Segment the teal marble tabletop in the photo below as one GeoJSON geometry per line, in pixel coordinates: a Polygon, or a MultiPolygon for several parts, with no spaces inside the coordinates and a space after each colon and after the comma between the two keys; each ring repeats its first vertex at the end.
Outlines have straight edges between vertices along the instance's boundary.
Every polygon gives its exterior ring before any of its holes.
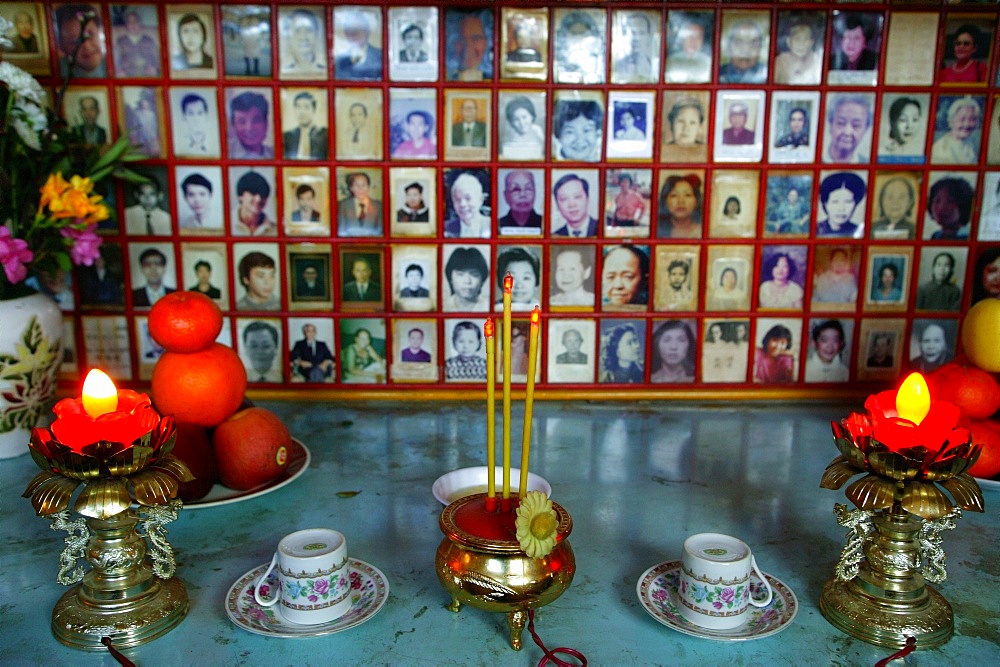
{"type": "MultiPolygon", "coordinates": [[[[833,503],[846,503],[843,493],[818,487],[824,468],[837,454],[828,423],[861,406],[821,404],[768,405],[742,401],[722,403],[535,403],[530,469],[550,481],[553,498],[572,515],[577,572],[566,593],[536,614],[536,630],[549,647],[572,647],[584,653],[592,665],[871,665],[893,652],[843,635],[823,618],[817,605],[824,582],[830,578],[846,538],[833,513],[833,503]],[[722,531],[749,543],[762,570],[785,584],[798,599],[798,615],[778,633],[748,641],[724,642],[682,634],[646,614],[635,587],[648,568],[679,558],[686,535],[722,531]]],[[[182,511],[167,533],[192,604],[188,617],[168,635],[124,653],[139,665],[536,665],[543,654],[526,633],[522,652],[509,648],[505,616],[467,607],[455,615],[444,608],[449,599],[434,572],[435,550],[443,537],[437,524],[442,507],[430,493],[435,478],[451,470],[485,464],[485,411],[479,403],[315,403],[264,401],[311,451],[312,464],[297,480],[271,493],[235,503],[182,511]],[[308,527],[331,527],[346,534],[350,556],[379,568],[391,589],[384,607],[364,623],[339,633],[309,638],[281,638],[252,634],[230,622],[225,610],[226,591],[245,573],[269,562],[280,536],[308,527]]],[[[115,665],[108,652],[80,652],[57,643],[50,630],[51,609],[66,589],[55,582],[63,533],[53,532],[20,495],[37,469],[28,456],[0,461],[0,571],[4,587],[0,600],[0,663],[7,665],[115,665]]],[[[955,530],[943,533],[949,577],[936,587],[955,609],[955,636],[941,648],[919,650],[904,660],[907,665],[984,665],[1000,656],[1000,565],[1000,492],[986,488],[986,514],[965,512],[955,530]]],[[[522,411],[515,403],[512,456],[519,461],[522,411]]]]}

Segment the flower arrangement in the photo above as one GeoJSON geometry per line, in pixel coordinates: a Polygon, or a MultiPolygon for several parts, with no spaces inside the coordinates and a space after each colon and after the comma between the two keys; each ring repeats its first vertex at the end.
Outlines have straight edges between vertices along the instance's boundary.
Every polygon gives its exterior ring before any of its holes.
{"type": "MultiPolygon", "coordinates": [[[[101,241],[96,232],[98,223],[111,217],[112,212],[96,187],[109,175],[140,183],[146,179],[124,165],[143,157],[132,152],[126,135],[109,147],[86,144],[48,104],[47,95],[38,81],[26,72],[7,62],[0,61],[0,265],[0,300],[15,298],[32,293],[25,281],[29,274],[53,276],[58,271],[70,271],[73,265],[91,265],[97,256],[101,241]]],[[[90,12],[81,12],[78,18],[81,28],[77,48],[70,56],[68,72],[72,72],[76,52],[88,37],[85,27],[93,18],[90,12]]],[[[0,52],[13,46],[3,35],[10,34],[11,23],[0,16],[0,52]]],[[[55,109],[59,106],[71,77],[67,73],[57,94],[55,109]]]]}

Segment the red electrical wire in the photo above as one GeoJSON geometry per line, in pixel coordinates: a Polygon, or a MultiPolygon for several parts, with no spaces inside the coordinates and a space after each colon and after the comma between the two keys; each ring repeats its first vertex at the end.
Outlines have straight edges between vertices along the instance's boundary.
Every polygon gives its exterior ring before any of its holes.
{"type": "Polygon", "coordinates": [[[558,667],[586,667],[588,664],[586,657],[580,651],[571,648],[561,647],[550,650],[545,647],[541,639],[534,629],[534,617],[535,611],[532,609],[528,609],[528,623],[527,628],[537,646],[544,652],[544,657],[538,662],[538,667],[544,667],[551,662],[558,667]],[[572,663],[559,659],[555,654],[564,654],[578,659],[581,663],[572,663]]]}
{"type": "Polygon", "coordinates": [[[912,636],[907,636],[906,639],[904,648],[893,654],[877,662],[874,667],[885,667],[892,661],[903,658],[913,652],[916,648],[916,638],[912,636]]]}

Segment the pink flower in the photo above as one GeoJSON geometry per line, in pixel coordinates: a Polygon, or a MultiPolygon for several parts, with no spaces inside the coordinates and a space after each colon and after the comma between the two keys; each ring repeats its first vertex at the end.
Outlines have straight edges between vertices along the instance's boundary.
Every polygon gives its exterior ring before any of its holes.
{"type": "Polygon", "coordinates": [[[61,235],[65,238],[73,239],[74,244],[70,251],[71,259],[75,265],[91,266],[99,254],[98,249],[102,242],[101,238],[96,235],[96,225],[90,225],[81,231],[66,227],[60,230],[61,235]]]}
{"type": "Polygon", "coordinates": [[[0,264],[2,264],[7,278],[12,284],[16,284],[24,280],[27,274],[27,267],[24,265],[33,259],[33,252],[29,250],[27,244],[23,239],[11,238],[11,233],[9,228],[5,226],[0,226],[0,264]]]}
{"type": "Polygon", "coordinates": [[[735,592],[733,588],[728,587],[723,589],[720,595],[721,600],[726,603],[732,603],[735,599],[735,592]]]}
{"type": "Polygon", "coordinates": [[[321,595],[326,594],[329,590],[329,580],[325,578],[317,579],[314,584],[314,591],[321,595]]]}

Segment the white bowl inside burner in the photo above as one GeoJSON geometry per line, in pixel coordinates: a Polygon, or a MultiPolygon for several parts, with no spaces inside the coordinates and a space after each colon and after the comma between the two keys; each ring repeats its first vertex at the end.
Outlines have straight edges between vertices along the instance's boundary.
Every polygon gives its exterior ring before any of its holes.
{"type": "MultiPolygon", "coordinates": [[[[487,466],[478,466],[460,469],[444,474],[435,481],[432,487],[433,496],[442,504],[446,506],[460,498],[478,493],[484,493],[488,491],[487,466]]],[[[547,481],[540,476],[529,471],[528,476],[528,491],[543,491],[547,496],[551,496],[551,487],[547,481]]],[[[512,468],[510,472],[510,486],[512,494],[517,494],[520,480],[520,470],[512,468]]],[[[495,486],[498,498],[502,495],[503,481],[503,468],[498,465],[495,469],[495,486]]]]}

